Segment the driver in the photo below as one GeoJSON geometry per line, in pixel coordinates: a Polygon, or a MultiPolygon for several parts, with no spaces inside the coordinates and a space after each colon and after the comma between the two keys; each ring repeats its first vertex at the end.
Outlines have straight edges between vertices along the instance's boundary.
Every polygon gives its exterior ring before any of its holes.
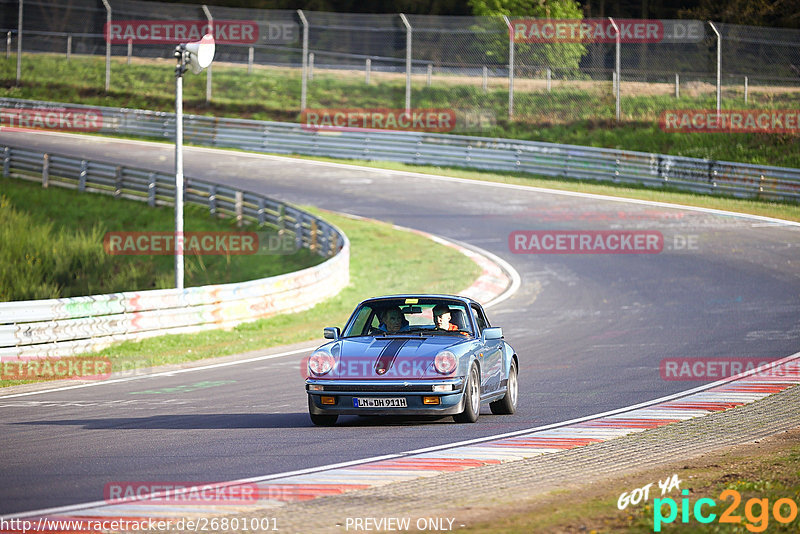
{"type": "Polygon", "coordinates": [[[381,322],[378,330],[391,334],[399,332],[405,332],[409,331],[409,324],[404,315],[399,307],[393,306],[384,310],[380,316],[381,322]]]}
{"type": "Polygon", "coordinates": [[[433,318],[437,329],[452,331],[456,331],[460,329],[450,322],[451,318],[451,311],[447,305],[443,304],[437,304],[433,309],[433,318]]]}

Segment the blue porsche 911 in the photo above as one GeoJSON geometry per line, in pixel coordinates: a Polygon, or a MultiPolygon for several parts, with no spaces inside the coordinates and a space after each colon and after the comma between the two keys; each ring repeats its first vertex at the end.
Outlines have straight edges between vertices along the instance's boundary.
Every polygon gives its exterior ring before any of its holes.
{"type": "Polygon", "coordinates": [[[341,332],[338,327],[324,328],[325,338],[333,340],[318,348],[308,359],[306,387],[310,417],[315,425],[333,425],[341,414],[372,415],[452,415],[456,422],[470,423],[477,421],[481,403],[488,402],[493,414],[512,414],[516,411],[518,391],[518,358],[511,346],[504,341],[501,327],[491,327],[481,305],[469,298],[444,295],[395,295],[368,299],[358,305],[341,332]]]}

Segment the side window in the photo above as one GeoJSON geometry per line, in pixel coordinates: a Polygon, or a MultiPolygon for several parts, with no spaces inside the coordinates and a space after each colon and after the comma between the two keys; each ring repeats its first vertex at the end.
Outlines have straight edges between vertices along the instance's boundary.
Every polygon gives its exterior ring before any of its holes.
{"type": "Polygon", "coordinates": [[[487,321],[481,310],[477,306],[471,305],[472,309],[476,319],[479,331],[478,334],[482,333],[485,328],[489,326],[487,321]]]}
{"type": "MultiPolygon", "coordinates": [[[[359,312],[350,330],[347,335],[357,336],[358,335],[366,335],[366,330],[370,329],[367,322],[372,316],[372,311],[370,307],[364,306],[359,312]]],[[[377,323],[377,319],[373,319],[373,322],[377,323]]]]}

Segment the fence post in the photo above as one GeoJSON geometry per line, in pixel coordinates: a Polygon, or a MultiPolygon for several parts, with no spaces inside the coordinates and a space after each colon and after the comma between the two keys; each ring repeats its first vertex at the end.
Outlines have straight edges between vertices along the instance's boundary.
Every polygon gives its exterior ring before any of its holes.
{"type": "Polygon", "coordinates": [[[252,72],[253,63],[254,59],[254,47],[250,46],[248,49],[248,74],[251,74],[252,72]]]}
{"type": "Polygon", "coordinates": [[[411,79],[412,57],[412,28],[404,13],[399,13],[400,17],[406,29],[406,79],[405,102],[405,108],[406,112],[410,112],[411,104],[411,79]]]}
{"type": "Polygon", "coordinates": [[[621,34],[618,26],[612,17],[608,17],[616,32],[615,43],[616,43],[615,58],[615,81],[616,81],[614,90],[615,96],[615,109],[616,121],[619,122],[621,113],[620,104],[620,87],[621,83],[620,60],[621,34]]]}
{"type": "Polygon", "coordinates": [[[717,30],[712,21],[707,21],[716,35],[717,39],[717,50],[716,73],[716,109],[718,115],[720,111],[721,91],[721,34],[717,30]]]}
{"type": "Polygon", "coordinates": [[[42,188],[49,188],[49,165],[50,161],[49,158],[49,154],[45,153],[43,156],[42,180],[42,188]]]}
{"type": "Polygon", "coordinates": [[[308,65],[308,80],[313,80],[314,72],[314,63],[315,55],[313,52],[309,52],[308,65]]]}
{"type": "Polygon", "coordinates": [[[365,84],[369,85],[370,83],[371,60],[370,58],[369,58],[368,57],[365,61],[365,84]]]}
{"type": "Polygon", "coordinates": [[[748,76],[744,76],[744,102],[746,106],[748,103],[748,76]]]}
{"type": "Polygon", "coordinates": [[[7,33],[6,42],[6,59],[10,59],[11,39],[11,32],[10,29],[7,33]]]}
{"type": "Polygon", "coordinates": [[[131,65],[132,47],[132,39],[129,38],[127,44],[127,65],[131,65]]]}
{"type": "Polygon", "coordinates": [[[19,0],[18,17],[17,40],[16,84],[19,85],[21,78],[21,68],[22,48],[23,26],[23,0],[19,0]]]}
{"type": "Polygon", "coordinates": [[[546,72],[546,86],[547,92],[551,92],[551,85],[552,73],[550,67],[547,67],[546,72]]]}
{"type": "Polygon", "coordinates": [[[482,88],[484,92],[484,93],[488,92],[488,70],[485,64],[482,68],[482,88]]]}
{"type": "Polygon", "coordinates": [[[82,160],[81,163],[79,178],[78,189],[79,192],[84,192],[86,187],[86,183],[88,171],[88,164],[87,160],[82,160]]]}
{"type": "Polygon", "coordinates": [[[675,72],[675,98],[679,98],[680,96],[680,92],[679,85],[680,83],[679,78],[679,74],[675,72]]]}
{"type": "Polygon", "coordinates": [[[509,33],[509,79],[508,102],[508,118],[512,120],[513,114],[514,90],[514,58],[515,46],[513,28],[507,16],[503,14],[503,18],[507,26],[509,33]]]}
{"type": "Polygon", "coordinates": [[[67,44],[66,57],[67,61],[70,61],[71,57],[72,39],[72,35],[70,32],[67,37],[67,44]]]}
{"type": "Polygon", "coordinates": [[[308,32],[308,22],[302,10],[298,9],[297,12],[303,26],[302,51],[302,63],[301,86],[301,99],[300,108],[301,112],[306,109],[307,99],[307,76],[308,32]]]}
{"type": "Polygon", "coordinates": [[[112,17],[112,9],[107,0],[102,0],[106,10],[106,25],[107,31],[105,36],[106,40],[106,58],[105,81],[105,92],[110,91],[110,69],[111,47],[111,41],[110,36],[112,17]]]}
{"type": "Polygon", "coordinates": [[[427,66],[427,86],[429,87],[431,86],[432,70],[432,64],[429,63],[427,66]]]}

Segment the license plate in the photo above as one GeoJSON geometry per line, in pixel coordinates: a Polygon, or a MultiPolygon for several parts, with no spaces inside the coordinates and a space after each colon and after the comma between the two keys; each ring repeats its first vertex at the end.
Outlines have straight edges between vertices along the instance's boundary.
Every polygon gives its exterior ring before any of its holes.
{"type": "Polygon", "coordinates": [[[399,398],[373,398],[369,397],[367,398],[354,398],[353,401],[354,407],[375,408],[384,408],[407,407],[406,398],[401,397],[399,398]]]}

